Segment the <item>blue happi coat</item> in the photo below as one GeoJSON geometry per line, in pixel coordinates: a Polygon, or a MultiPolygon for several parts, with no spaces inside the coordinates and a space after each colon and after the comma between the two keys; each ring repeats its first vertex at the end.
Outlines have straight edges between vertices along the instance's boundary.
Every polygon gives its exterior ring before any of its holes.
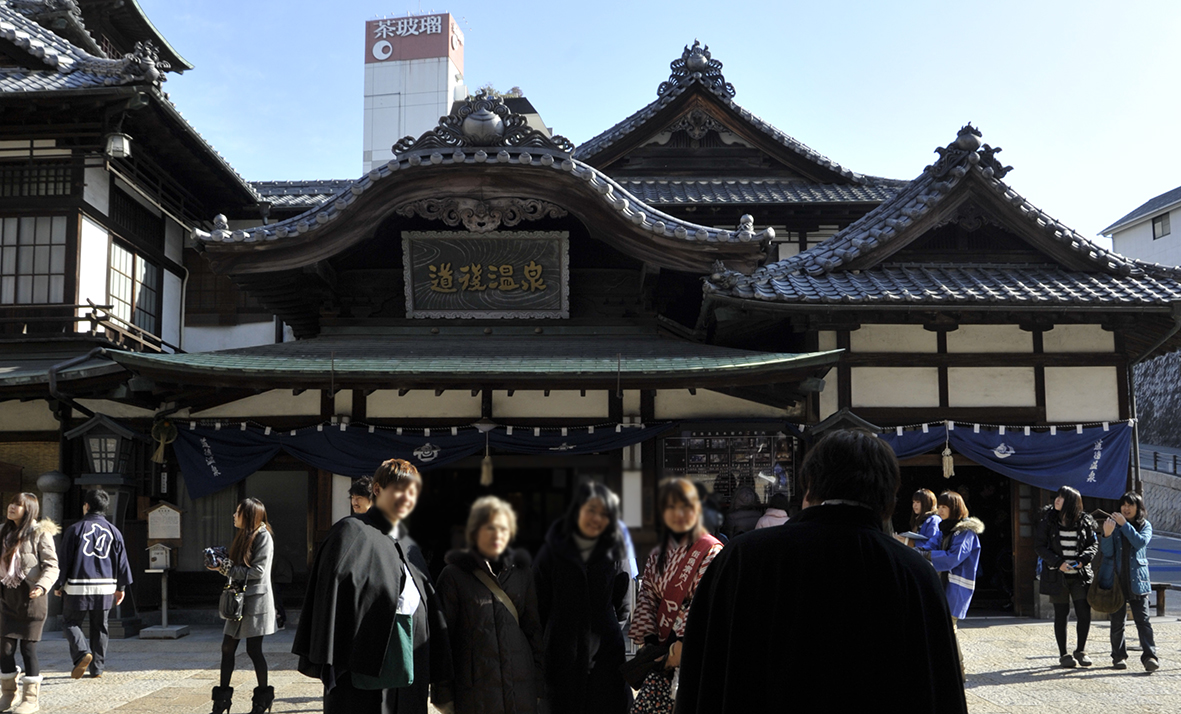
{"type": "Polygon", "coordinates": [[[965,618],[973,594],[981,547],[979,537],[985,526],[978,518],[970,517],[961,520],[951,528],[951,532],[945,535],[942,531],[917,548],[925,553],[937,571],[946,572],[945,589],[952,616],[957,619],[965,618]]]}
{"type": "Polygon", "coordinates": [[[937,515],[933,514],[929,514],[925,519],[916,532],[924,536],[927,541],[940,535],[939,526],[942,519],[937,515]]]}

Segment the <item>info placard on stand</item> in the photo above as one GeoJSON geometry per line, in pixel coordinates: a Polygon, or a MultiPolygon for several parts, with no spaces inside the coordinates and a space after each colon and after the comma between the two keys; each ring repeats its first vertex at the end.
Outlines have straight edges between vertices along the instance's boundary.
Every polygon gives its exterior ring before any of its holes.
{"type": "Polygon", "coordinates": [[[172,555],[173,547],[162,541],[167,541],[178,546],[181,534],[180,521],[181,511],[170,504],[160,503],[148,511],[149,560],[150,567],[145,573],[157,573],[161,575],[161,625],[142,628],[139,633],[140,639],[177,639],[190,633],[190,628],[186,625],[170,625],[168,619],[168,573],[172,565],[172,555]]]}

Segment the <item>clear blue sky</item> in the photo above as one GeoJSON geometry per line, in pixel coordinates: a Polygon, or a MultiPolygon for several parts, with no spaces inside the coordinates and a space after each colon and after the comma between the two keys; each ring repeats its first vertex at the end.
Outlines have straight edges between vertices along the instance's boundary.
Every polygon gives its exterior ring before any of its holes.
{"type": "Polygon", "coordinates": [[[1015,168],[1006,181],[1040,208],[1089,237],[1149,198],[1181,184],[1181,93],[1176,78],[1181,62],[1181,2],[1023,0],[848,2],[615,2],[471,2],[397,4],[371,0],[139,0],[157,27],[197,69],[169,80],[164,87],[187,118],[248,180],[355,178],[361,173],[364,22],[375,17],[446,11],[461,19],[466,41],[466,85],[520,86],[549,126],[579,144],[649,103],[684,45],[699,37],[724,64],[725,77],[737,87],[737,103],[853,171],[913,179],[969,119],[983,130],[985,142],[1004,148],[1000,158],[1015,168]]]}

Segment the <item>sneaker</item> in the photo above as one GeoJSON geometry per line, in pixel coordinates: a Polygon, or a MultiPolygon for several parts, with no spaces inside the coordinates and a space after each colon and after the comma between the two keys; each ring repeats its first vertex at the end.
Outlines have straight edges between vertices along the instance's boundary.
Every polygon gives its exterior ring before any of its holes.
{"type": "Polygon", "coordinates": [[[1145,670],[1149,673],[1155,672],[1160,666],[1159,661],[1155,658],[1148,658],[1144,663],[1145,670]]]}
{"type": "Polygon", "coordinates": [[[1074,657],[1068,654],[1060,655],[1060,666],[1064,668],[1073,668],[1077,665],[1074,657]]]}
{"type": "Polygon", "coordinates": [[[1078,650],[1073,653],[1073,656],[1079,665],[1086,667],[1092,666],[1093,662],[1086,654],[1084,651],[1078,650]]]}
{"type": "Polygon", "coordinates": [[[76,679],[81,678],[86,671],[93,659],[93,655],[87,652],[74,666],[71,673],[71,678],[76,679]]]}
{"type": "Polygon", "coordinates": [[[1128,666],[1126,659],[1122,659],[1113,661],[1112,669],[1121,670],[1126,670],[1128,666]]]}

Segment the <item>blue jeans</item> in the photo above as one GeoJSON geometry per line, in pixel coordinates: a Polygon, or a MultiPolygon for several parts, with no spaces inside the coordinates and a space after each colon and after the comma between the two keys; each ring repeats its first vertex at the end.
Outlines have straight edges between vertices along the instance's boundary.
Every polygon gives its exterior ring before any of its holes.
{"type": "Polygon", "coordinates": [[[1127,601],[1124,606],[1110,616],[1111,630],[1112,660],[1116,662],[1128,659],[1125,634],[1125,627],[1127,610],[1130,606],[1142,649],[1141,662],[1157,657],[1153,630],[1149,620],[1149,607],[1147,595],[1135,596],[1127,596],[1127,601]]]}

